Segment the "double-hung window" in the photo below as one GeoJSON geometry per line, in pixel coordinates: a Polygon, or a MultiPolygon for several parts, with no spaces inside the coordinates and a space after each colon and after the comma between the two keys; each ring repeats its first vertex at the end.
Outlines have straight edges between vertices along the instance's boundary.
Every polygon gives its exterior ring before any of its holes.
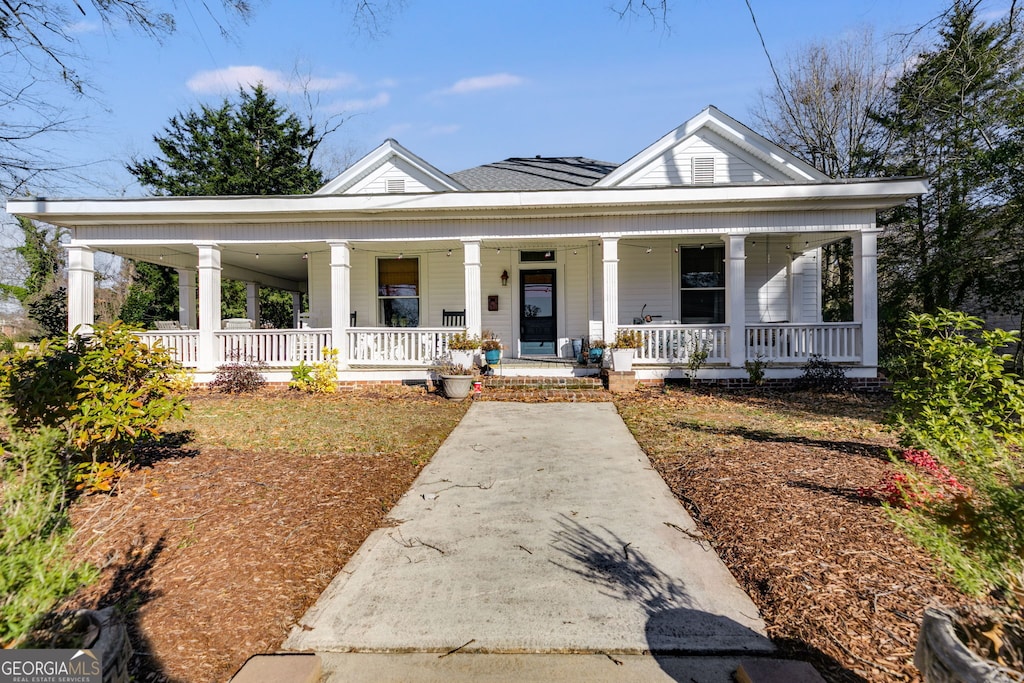
{"type": "Polygon", "coordinates": [[[392,327],[416,327],[419,323],[420,297],[419,274],[419,259],[415,258],[378,258],[378,312],[381,325],[392,327]]]}
{"type": "Polygon", "coordinates": [[[725,323],[725,274],[724,269],[725,247],[703,247],[680,248],[680,284],[681,302],[680,322],[691,324],[725,323]]]}

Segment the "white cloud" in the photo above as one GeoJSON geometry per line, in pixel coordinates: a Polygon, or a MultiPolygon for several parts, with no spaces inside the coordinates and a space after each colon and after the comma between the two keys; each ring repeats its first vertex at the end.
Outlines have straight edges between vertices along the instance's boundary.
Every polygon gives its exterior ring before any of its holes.
{"type": "Polygon", "coordinates": [[[101,30],[101,26],[98,22],[83,21],[80,21],[69,24],[66,28],[68,33],[74,35],[79,35],[97,32],[101,30]]]}
{"type": "Polygon", "coordinates": [[[390,93],[382,92],[372,98],[368,99],[356,99],[338,102],[331,105],[328,109],[333,113],[350,112],[356,112],[377,109],[385,106],[390,103],[390,93]]]}
{"type": "Polygon", "coordinates": [[[188,80],[186,85],[191,91],[199,93],[211,93],[231,91],[243,86],[254,86],[260,83],[271,92],[299,93],[305,90],[316,91],[334,90],[356,84],[355,77],[344,73],[333,77],[310,77],[293,75],[289,76],[279,71],[253,65],[251,66],[232,66],[222,69],[200,72],[188,80]]]}
{"type": "Polygon", "coordinates": [[[466,78],[459,80],[451,86],[441,91],[444,94],[463,94],[486,90],[519,86],[525,83],[527,79],[508,73],[498,73],[489,75],[466,78]]]}

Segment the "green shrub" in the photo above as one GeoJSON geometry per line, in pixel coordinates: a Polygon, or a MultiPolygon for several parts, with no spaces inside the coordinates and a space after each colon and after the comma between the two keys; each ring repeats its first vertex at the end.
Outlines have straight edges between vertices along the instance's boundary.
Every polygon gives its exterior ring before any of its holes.
{"type": "Polygon", "coordinates": [[[1024,413],[1024,382],[1007,369],[1012,358],[1000,350],[1017,340],[1017,332],[982,329],[983,321],[976,317],[943,309],[936,315],[909,315],[907,326],[896,335],[904,350],[892,369],[894,382],[893,392],[895,401],[892,419],[895,423],[928,434],[930,438],[950,447],[956,447],[967,432],[977,429],[989,430],[1011,443],[1024,444],[1021,417],[1024,413]]]}
{"type": "Polygon", "coordinates": [[[312,393],[334,393],[337,389],[337,362],[338,350],[326,347],[323,351],[324,359],[309,367],[303,362],[292,371],[292,380],[289,384],[290,388],[312,393]]]}
{"type": "MultiPolygon", "coordinates": [[[[961,590],[978,594],[994,586],[1002,586],[1021,570],[1024,559],[1024,463],[1020,454],[1024,439],[1021,417],[1024,412],[1024,383],[1007,369],[1010,358],[1000,350],[1016,340],[1016,333],[984,330],[980,319],[957,312],[942,310],[937,315],[910,315],[907,327],[897,335],[904,351],[894,367],[894,407],[891,419],[901,430],[901,441],[929,457],[932,471],[963,484],[949,495],[915,497],[926,504],[906,504],[906,510],[891,506],[893,519],[908,535],[937,556],[961,590]]],[[[927,493],[928,482],[922,473],[904,465],[894,477],[903,477],[908,492],[927,493]]]]}
{"type": "Polygon", "coordinates": [[[133,443],[159,436],[161,427],[167,420],[182,417],[186,408],[183,398],[173,392],[182,369],[160,345],[145,345],[129,328],[119,323],[97,325],[94,334],[88,338],[74,335],[44,340],[34,349],[20,349],[0,359],[0,398],[12,405],[12,421],[17,428],[28,430],[57,426],[65,431],[69,444],[85,459],[94,461],[115,461],[129,457],[133,443]]]}
{"type": "Polygon", "coordinates": [[[831,393],[842,393],[850,390],[851,385],[843,367],[829,361],[821,355],[813,354],[802,368],[802,373],[797,379],[795,383],[796,388],[803,390],[819,391],[831,393]]]}
{"type": "Polygon", "coordinates": [[[745,361],[744,366],[747,372],[749,381],[756,387],[761,387],[765,381],[766,370],[768,366],[768,362],[760,355],[752,360],[745,361]]]}
{"type": "Polygon", "coordinates": [[[3,426],[8,438],[0,447],[0,511],[3,521],[0,531],[0,647],[15,647],[21,644],[32,629],[57,602],[96,578],[97,570],[87,565],[76,565],[69,558],[67,549],[72,533],[67,520],[67,490],[68,466],[61,454],[66,435],[62,430],[45,426],[29,432],[20,429],[5,419],[3,426]]]}

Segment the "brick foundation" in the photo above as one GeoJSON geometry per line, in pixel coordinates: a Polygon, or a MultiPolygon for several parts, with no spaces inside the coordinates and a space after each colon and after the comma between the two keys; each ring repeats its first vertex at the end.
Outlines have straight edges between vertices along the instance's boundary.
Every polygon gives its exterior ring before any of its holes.
{"type": "Polygon", "coordinates": [[[612,393],[628,393],[636,390],[637,384],[636,373],[632,371],[617,371],[604,369],[601,373],[601,377],[608,391],[612,393]]]}

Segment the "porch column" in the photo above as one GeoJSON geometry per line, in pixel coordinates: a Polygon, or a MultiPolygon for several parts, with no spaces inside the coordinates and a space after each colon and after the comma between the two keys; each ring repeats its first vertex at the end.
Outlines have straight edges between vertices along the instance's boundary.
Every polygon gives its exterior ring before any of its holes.
{"type": "Polygon", "coordinates": [[[618,250],[619,236],[610,236],[602,238],[603,263],[603,338],[610,344],[613,340],[619,324],[618,317],[619,306],[618,291],[618,250]]]}
{"type": "Polygon", "coordinates": [[[302,292],[292,292],[293,322],[293,329],[299,329],[301,321],[300,317],[301,311],[302,292]]]}
{"type": "Polygon", "coordinates": [[[731,367],[744,367],[746,359],[745,300],[745,234],[730,234],[722,237],[726,244],[726,286],[725,319],[728,326],[728,350],[731,367]]]}
{"type": "Polygon", "coordinates": [[[260,327],[261,317],[259,290],[259,283],[250,281],[246,283],[246,317],[253,320],[256,328],[260,327]]]}
{"type": "Polygon", "coordinates": [[[880,231],[873,228],[861,232],[852,239],[854,275],[854,319],[861,324],[861,364],[866,367],[878,367],[878,311],[877,288],[877,238],[880,231]]]}
{"type": "Polygon", "coordinates": [[[472,336],[479,336],[482,331],[481,288],[481,240],[463,240],[465,289],[465,302],[467,335],[472,336]]]}
{"type": "Polygon", "coordinates": [[[67,315],[68,331],[73,332],[78,328],[78,334],[91,334],[95,319],[94,308],[94,296],[95,274],[94,266],[95,254],[93,249],[83,245],[70,244],[67,248],[68,252],[68,284],[67,288],[68,306],[67,315]]]}
{"type": "Polygon", "coordinates": [[[331,294],[331,319],[332,341],[333,348],[338,351],[337,362],[340,369],[345,369],[348,365],[348,355],[347,330],[350,324],[351,305],[350,301],[351,279],[351,251],[349,241],[330,241],[330,272],[331,294]]]}
{"type": "Polygon", "coordinates": [[[220,362],[215,331],[220,330],[221,308],[221,248],[215,243],[196,244],[198,251],[198,267],[199,295],[198,326],[199,330],[198,349],[198,371],[213,372],[220,362]]]}
{"type": "Polygon", "coordinates": [[[197,325],[196,291],[196,270],[192,269],[178,268],[177,272],[178,278],[179,298],[178,313],[180,326],[185,329],[196,329],[197,325]]]}

